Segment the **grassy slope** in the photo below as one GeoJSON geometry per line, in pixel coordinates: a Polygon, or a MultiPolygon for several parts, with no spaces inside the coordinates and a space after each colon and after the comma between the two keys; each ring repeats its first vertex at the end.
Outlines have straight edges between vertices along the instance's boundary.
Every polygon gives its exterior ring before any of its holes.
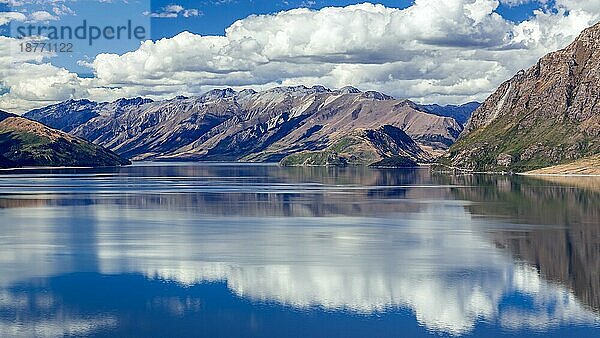
{"type": "Polygon", "coordinates": [[[341,139],[322,151],[306,151],[290,155],[284,158],[281,162],[282,165],[287,166],[310,165],[320,166],[331,165],[335,166],[352,164],[355,165],[366,165],[376,161],[378,155],[375,151],[368,149],[368,145],[364,145],[365,141],[355,137],[349,136],[341,139]]]}
{"type": "Polygon", "coordinates": [[[290,155],[283,159],[280,164],[286,166],[300,166],[304,165],[315,166],[334,166],[355,165],[364,166],[371,165],[400,167],[407,166],[412,167],[416,166],[416,162],[408,157],[400,156],[386,157],[382,155],[371,141],[362,136],[350,135],[341,138],[323,151],[306,151],[290,155]]]}
{"type": "Polygon", "coordinates": [[[0,123],[0,166],[5,167],[38,166],[112,166],[130,164],[127,160],[99,146],[90,143],[81,139],[75,138],[42,125],[16,116],[5,116],[0,123]]]}
{"type": "Polygon", "coordinates": [[[553,119],[539,117],[533,112],[517,119],[505,117],[499,118],[486,127],[475,131],[461,138],[450,148],[450,156],[455,157],[458,153],[472,150],[471,163],[460,163],[466,167],[470,166],[479,171],[507,171],[524,172],[571,161],[567,157],[576,158],[591,155],[600,151],[600,146],[598,142],[586,137],[575,125],[564,122],[558,122],[553,119]],[[508,154],[513,156],[514,161],[508,168],[497,165],[497,159],[500,154],[508,154]]]}

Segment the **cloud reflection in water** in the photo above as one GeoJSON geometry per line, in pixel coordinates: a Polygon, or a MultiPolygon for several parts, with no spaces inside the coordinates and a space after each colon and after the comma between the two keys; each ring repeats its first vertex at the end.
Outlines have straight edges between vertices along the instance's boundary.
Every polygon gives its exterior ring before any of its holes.
{"type": "MultiPolygon", "coordinates": [[[[223,281],[235,294],[255,302],[274,302],[300,309],[318,308],[370,315],[405,307],[413,311],[418,322],[429,330],[457,335],[472,332],[479,322],[491,323],[507,330],[529,330],[540,331],[568,325],[599,326],[600,317],[575,297],[572,291],[558,283],[546,281],[528,262],[515,260],[509,251],[497,245],[492,232],[516,226],[497,219],[473,217],[469,211],[469,202],[454,200],[438,188],[433,192],[423,192],[422,188],[401,188],[402,199],[390,201],[391,197],[376,191],[342,191],[338,194],[326,196],[319,204],[322,215],[315,216],[308,196],[297,194],[292,198],[286,195],[266,196],[245,192],[239,194],[230,186],[227,194],[213,196],[203,192],[181,196],[177,194],[126,196],[127,204],[93,200],[81,205],[74,205],[0,209],[5,224],[19,224],[13,227],[3,226],[0,242],[0,284],[3,288],[33,277],[45,277],[87,271],[111,275],[141,273],[148,277],[174,281],[186,287],[208,282],[223,281]],[[189,204],[171,201],[179,197],[195,198],[189,204]],[[180,206],[194,204],[198,209],[189,210],[180,206]],[[269,208],[278,209],[272,214],[261,215],[269,208]],[[235,211],[227,214],[227,202],[235,211]]],[[[112,317],[107,315],[79,322],[75,319],[57,323],[42,321],[37,324],[63,332],[99,325],[114,325],[112,317]]],[[[167,308],[174,317],[196,307],[175,299],[156,298],[153,303],[167,308]]],[[[21,303],[5,292],[0,307],[21,303]]],[[[0,326],[7,333],[14,324],[2,322],[0,326]]],[[[315,192],[322,199],[324,192],[315,192]]]]}

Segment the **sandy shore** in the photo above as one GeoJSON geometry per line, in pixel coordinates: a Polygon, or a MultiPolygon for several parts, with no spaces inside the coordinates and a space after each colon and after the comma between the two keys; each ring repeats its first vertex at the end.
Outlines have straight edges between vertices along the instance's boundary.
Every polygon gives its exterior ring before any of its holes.
{"type": "Polygon", "coordinates": [[[600,155],[596,156],[583,159],[567,164],[554,166],[536,170],[524,173],[526,175],[564,175],[573,176],[577,175],[586,176],[600,176],[600,155]]]}

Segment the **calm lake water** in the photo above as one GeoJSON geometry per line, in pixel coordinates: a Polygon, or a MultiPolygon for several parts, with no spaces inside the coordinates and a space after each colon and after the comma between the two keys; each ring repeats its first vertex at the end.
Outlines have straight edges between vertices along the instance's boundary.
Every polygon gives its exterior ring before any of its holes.
{"type": "Polygon", "coordinates": [[[141,164],[117,169],[20,170],[0,172],[0,336],[197,337],[349,337],[489,336],[600,337],[600,179],[589,178],[545,180],[504,176],[453,176],[430,173],[427,169],[405,170],[354,168],[283,168],[275,166],[228,164],[141,164]]]}

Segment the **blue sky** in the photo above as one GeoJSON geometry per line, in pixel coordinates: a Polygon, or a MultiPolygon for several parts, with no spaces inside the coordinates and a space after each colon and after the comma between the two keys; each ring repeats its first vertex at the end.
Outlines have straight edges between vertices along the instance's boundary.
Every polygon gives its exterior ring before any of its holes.
{"type": "MultiPolygon", "coordinates": [[[[203,16],[194,18],[179,18],[168,22],[164,19],[153,19],[153,34],[155,38],[175,35],[183,30],[188,30],[197,34],[210,35],[220,35],[224,33],[226,27],[237,20],[241,19],[253,14],[268,14],[300,7],[305,7],[316,9],[328,6],[344,6],[359,3],[361,1],[334,0],[317,0],[313,1],[299,0],[277,1],[259,0],[202,1],[186,0],[177,2],[187,8],[199,8],[204,14],[203,16]]],[[[413,2],[409,0],[402,0],[398,1],[380,1],[376,2],[390,7],[405,8],[413,2]]],[[[151,3],[155,11],[173,2],[169,0],[156,0],[151,3]]]]}
{"type": "MultiPolygon", "coordinates": [[[[79,1],[70,1],[63,3],[69,8],[62,14],[53,13],[54,6],[50,4],[38,4],[33,1],[27,2],[22,6],[13,6],[12,10],[30,13],[41,11],[50,13],[55,18],[49,21],[29,22],[13,22],[5,28],[5,35],[16,36],[18,27],[26,27],[30,24],[37,26],[51,25],[56,26],[69,26],[75,28],[81,25],[85,19],[88,25],[107,26],[125,25],[130,20],[137,26],[143,26],[147,32],[147,38],[154,38],[151,34],[152,19],[142,14],[150,10],[152,4],[148,1],[140,1],[136,0],[125,3],[121,0],[117,0],[113,2],[105,2],[94,0],[81,0],[79,1]]],[[[116,40],[97,39],[91,46],[85,41],[76,41],[72,53],[59,53],[56,57],[52,58],[51,63],[58,66],[65,67],[80,74],[89,72],[89,70],[78,65],[79,60],[88,60],[100,53],[116,53],[120,54],[136,49],[139,45],[139,41],[134,39],[124,39],[116,40]]],[[[158,22],[158,24],[168,26],[168,22],[158,22]]]]}
{"type": "MultiPolygon", "coordinates": [[[[56,25],[69,25],[76,28],[84,19],[92,24],[117,26],[131,20],[136,24],[146,27],[148,38],[155,40],[172,37],[184,31],[205,35],[223,35],[226,28],[236,21],[252,15],[269,14],[301,7],[311,8],[316,10],[330,6],[341,7],[363,2],[347,0],[227,0],[135,0],[131,1],[115,0],[106,1],[90,0],[65,1],[65,5],[71,9],[74,15],[60,15],[60,19],[49,23],[56,25]],[[199,15],[170,17],[153,17],[145,12],[160,13],[170,5],[178,5],[186,9],[197,9],[199,15]]],[[[115,53],[120,54],[137,49],[139,40],[112,40],[98,39],[93,46],[78,43],[73,53],[60,54],[50,61],[54,65],[66,68],[77,73],[81,76],[91,76],[89,69],[78,64],[83,60],[89,60],[99,53],[115,53]]],[[[496,11],[508,20],[520,22],[531,17],[534,10],[540,8],[541,4],[537,0],[517,6],[501,4],[496,11]]],[[[12,7],[7,4],[0,4],[0,10],[37,11],[47,11],[52,14],[51,5],[25,1],[25,6],[12,7]]],[[[374,2],[390,7],[403,9],[412,5],[415,0],[398,0],[396,1],[380,1],[374,2]]],[[[5,26],[2,32],[6,36],[15,35],[5,26]]]]}
{"type": "Polygon", "coordinates": [[[71,98],[106,100],[137,96],[161,99],[180,95],[193,96],[215,88],[231,87],[235,89],[250,88],[260,90],[283,85],[323,85],[333,88],[351,85],[363,90],[374,90],[423,103],[455,104],[484,99],[500,85],[521,69],[531,67],[542,55],[566,46],[584,29],[600,21],[600,1],[583,0],[383,0],[376,2],[340,0],[81,0],[0,0],[0,36],[0,68],[0,109],[18,112],[71,98]],[[84,20],[103,29],[131,23],[132,27],[144,27],[144,38],[111,39],[99,38],[89,45],[86,40],[57,40],[74,44],[73,53],[23,53],[18,45],[24,41],[15,39],[18,28],[29,25],[77,28],[84,20]]]}
{"type": "MultiPolygon", "coordinates": [[[[183,0],[175,2],[186,8],[196,8],[202,11],[203,15],[199,17],[170,19],[152,18],[153,38],[170,37],[184,30],[204,35],[221,35],[230,24],[238,20],[253,14],[267,14],[300,7],[307,7],[313,9],[318,9],[329,6],[345,6],[365,1],[337,0],[315,0],[311,1],[303,0],[230,0],[212,1],[183,0]]],[[[537,0],[517,6],[510,6],[502,3],[496,11],[509,20],[520,22],[530,17],[534,10],[542,6],[537,0]]],[[[415,0],[397,0],[395,1],[372,1],[389,7],[400,8],[406,8],[413,4],[415,0]]],[[[152,5],[153,10],[157,11],[166,6],[175,3],[171,0],[153,0],[152,5]]]]}

